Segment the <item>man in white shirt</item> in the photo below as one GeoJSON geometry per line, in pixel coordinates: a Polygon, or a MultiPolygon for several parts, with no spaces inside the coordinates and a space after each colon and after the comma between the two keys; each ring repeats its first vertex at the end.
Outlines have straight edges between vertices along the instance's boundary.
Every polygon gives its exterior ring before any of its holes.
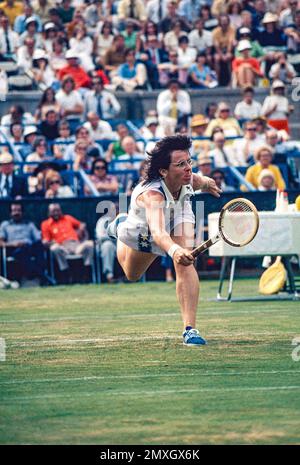
{"type": "Polygon", "coordinates": [[[174,80],[170,80],[168,85],[168,89],[163,91],[158,95],[157,104],[157,112],[159,116],[166,116],[174,119],[178,122],[186,122],[187,117],[191,114],[191,102],[189,94],[184,90],[180,89],[180,85],[178,81],[174,80]]]}
{"type": "Polygon", "coordinates": [[[18,48],[17,53],[17,66],[25,71],[30,71],[32,68],[33,57],[35,46],[35,42],[33,38],[27,37],[24,41],[24,45],[18,48]]]}
{"type": "Polygon", "coordinates": [[[202,18],[198,18],[195,22],[195,27],[189,34],[189,44],[191,47],[195,47],[198,51],[204,51],[204,50],[209,53],[210,50],[213,45],[212,32],[205,30],[204,29],[204,22],[202,18]]]}
{"type": "Polygon", "coordinates": [[[9,19],[4,15],[0,17],[0,55],[1,59],[5,58],[5,55],[15,54],[20,44],[19,38],[18,34],[11,29],[9,25],[9,19]]]}
{"type": "Polygon", "coordinates": [[[213,137],[213,141],[215,145],[215,148],[208,152],[208,156],[214,160],[214,166],[218,168],[223,168],[229,166],[243,166],[244,164],[243,159],[234,151],[233,151],[231,147],[225,147],[225,138],[223,132],[216,132],[213,137]]]}
{"type": "Polygon", "coordinates": [[[79,92],[75,90],[75,82],[72,76],[66,75],[62,82],[62,88],[57,92],[56,96],[56,100],[60,105],[63,112],[62,116],[68,120],[75,119],[81,119],[83,115],[83,101],[81,96],[79,92]]]}
{"type": "Polygon", "coordinates": [[[109,139],[111,140],[116,138],[111,126],[108,122],[101,120],[100,119],[97,113],[93,112],[89,112],[87,116],[87,122],[85,122],[83,126],[88,130],[93,140],[109,139]]]}
{"type": "Polygon", "coordinates": [[[254,156],[255,151],[259,146],[265,145],[265,141],[257,135],[255,122],[251,121],[247,121],[243,126],[244,132],[244,138],[234,140],[232,145],[232,149],[235,153],[236,159],[240,160],[241,164],[246,166],[249,162],[249,159],[254,156]]]}
{"type": "Polygon", "coordinates": [[[151,0],[147,3],[146,10],[148,21],[152,21],[157,24],[167,15],[167,5],[169,0],[151,0]]]}
{"type": "Polygon", "coordinates": [[[237,103],[234,112],[235,117],[239,120],[247,119],[252,119],[257,117],[261,115],[262,105],[257,101],[253,99],[254,95],[254,89],[250,86],[243,89],[243,100],[237,103]]]}
{"type": "Polygon", "coordinates": [[[111,119],[117,116],[121,109],[121,105],[113,94],[103,89],[103,82],[101,78],[97,76],[92,78],[92,90],[85,93],[84,98],[84,113],[86,117],[89,112],[96,112],[100,119],[111,119]]]}

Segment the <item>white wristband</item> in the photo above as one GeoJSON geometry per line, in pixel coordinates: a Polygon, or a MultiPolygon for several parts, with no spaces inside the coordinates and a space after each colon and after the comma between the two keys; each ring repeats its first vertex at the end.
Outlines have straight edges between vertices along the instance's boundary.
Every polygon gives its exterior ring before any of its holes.
{"type": "Polygon", "coordinates": [[[178,244],[173,244],[169,249],[167,253],[172,259],[173,259],[173,258],[175,251],[181,248],[178,244]]]}

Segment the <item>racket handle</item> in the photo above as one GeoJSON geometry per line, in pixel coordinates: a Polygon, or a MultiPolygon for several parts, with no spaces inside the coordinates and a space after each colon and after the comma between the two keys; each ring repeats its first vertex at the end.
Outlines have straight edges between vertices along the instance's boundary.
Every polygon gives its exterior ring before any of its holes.
{"type": "Polygon", "coordinates": [[[216,243],[220,238],[220,237],[221,236],[217,235],[212,238],[209,239],[194,249],[191,253],[191,255],[195,258],[199,255],[204,252],[210,247],[216,243]]]}

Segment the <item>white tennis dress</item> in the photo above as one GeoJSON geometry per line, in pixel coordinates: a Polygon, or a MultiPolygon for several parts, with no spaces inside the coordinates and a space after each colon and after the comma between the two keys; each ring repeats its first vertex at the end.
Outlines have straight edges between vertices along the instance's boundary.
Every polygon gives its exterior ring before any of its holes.
{"type": "Polygon", "coordinates": [[[191,205],[190,198],[194,193],[192,185],[188,185],[182,186],[179,198],[175,201],[171,193],[162,179],[145,184],[139,183],[132,192],[131,200],[128,217],[124,222],[119,225],[118,230],[118,238],[124,243],[135,250],[165,256],[165,252],[155,243],[151,235],[147,221],[145,208],[137,204],[137,200],[140,195],[147,191],[154,191],[163,194],[165,201],[163,209],[165,217],[165,222],[166,230],[169,234],[179,225],[183,223],[190,223],[195,224],[195,217],[191,205]]]}

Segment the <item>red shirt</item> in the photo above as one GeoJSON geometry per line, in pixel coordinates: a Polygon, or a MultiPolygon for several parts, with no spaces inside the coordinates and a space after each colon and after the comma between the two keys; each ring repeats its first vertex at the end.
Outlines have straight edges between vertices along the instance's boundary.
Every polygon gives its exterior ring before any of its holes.
{"type": "Polygon", "coordinates": [[[79,240],[78,235],[76,229],[78,229],[81,223],[77,219],[70,215],[64,215],[56,222],[52,217],[42,222],[41,227],[43,240],[49,241],[53,241],[60,244],[68,240],[79,240]]]}
{"type": "Polygon", "coordinates": [[[89,87],[91,83],[91,80],[87,74],[84,70],[84,69],[79,66],[77,67],[67,65],[63,68],[58,71],[58,79],[62,81],[63,78],[67,75],[68,75],[72,76],[75,82],[75,88],[77,89],[81,87],[89,87]]]}
{"type": "Polygon", "coordinates": [[[255,58],[250,57],[246,59],[242,57],[238,57],[234,59],[232,63],[232,69],[235,71],[237,71],[239,66],[243,64],[250,64],[252,68],[256,70],[259,74],[261,77],[263,74],[261,71],[259,61],[255,58]]]}

